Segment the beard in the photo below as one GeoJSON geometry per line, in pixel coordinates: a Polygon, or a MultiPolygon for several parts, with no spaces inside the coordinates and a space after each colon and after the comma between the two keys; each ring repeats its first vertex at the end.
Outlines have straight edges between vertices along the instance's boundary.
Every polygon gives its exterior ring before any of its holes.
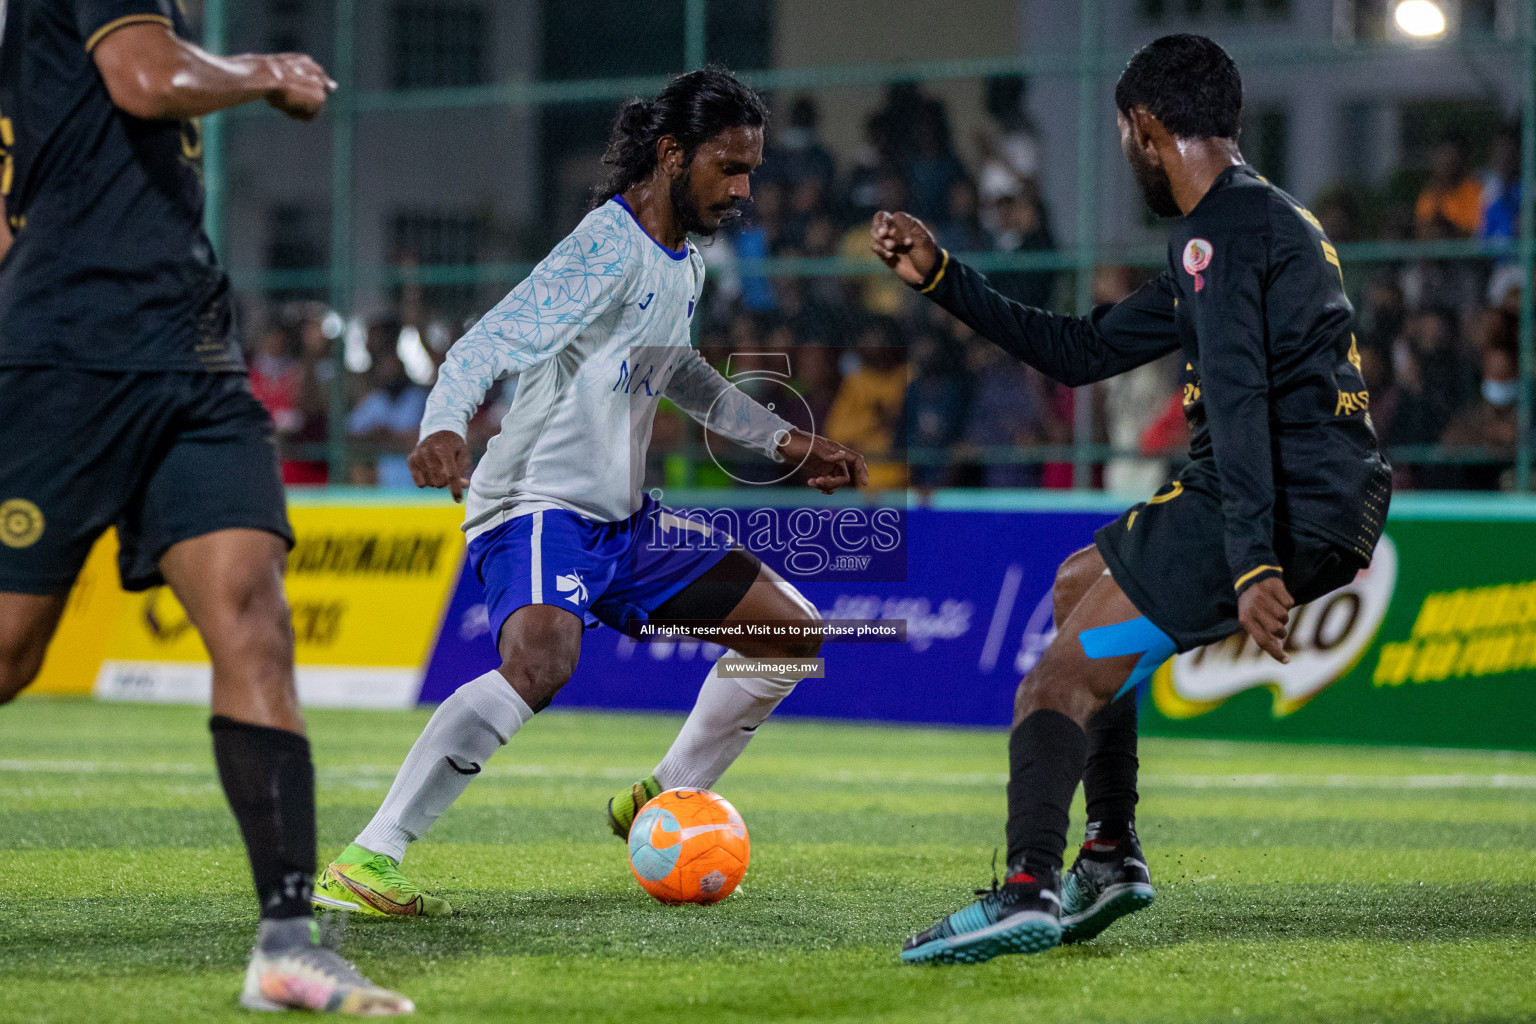
{"type": "Polygon", "coordinates": [[[1133,175],[1142,192],[1145,203],[1154,216],[1161,218],[1170,218],[1182,216],[1182,212],[1173,195],[1170,180],[1164,167],[1154,165],[1137,150],[1131,150],[1127,155],[1133,175]]]}
{"type": "Polygon", "coordinates": [[[743,203],[735,199],[704,210],[694,196],[691,181],[691,166],[687,166],[670,184],[669,194],[675,217],[686,234],[711,237],[723,226],[741,215],[743,203]],[[714,213],[718,219],[711,223],[706,220],[706,213],[714,213]]]}

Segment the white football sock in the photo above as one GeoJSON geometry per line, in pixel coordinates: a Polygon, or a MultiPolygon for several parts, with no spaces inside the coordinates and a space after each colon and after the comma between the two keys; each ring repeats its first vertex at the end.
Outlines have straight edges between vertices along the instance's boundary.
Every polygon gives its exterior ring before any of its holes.
{"type": "Polygon", "coordinates": [[[453,804],[487,760],[533,716],[532,710],[499,671],[491,671],[464,684],[439,706],[406,757],[379,811],[354,842],[370,851],[385,854],[400,862],[409,843],[419,838],[453,804]]]}
{"type": "Polygon", "coordinates": [[[653,772],[662,789],[683,788],[710,789],[744,750],[757,729],[803,677],[799,675],[764,678],[725,678],[719,674],[719,665],[729,659],[742,660],[741,656],[728,652],[717,661],[706,677],[694,706],[672,746],[653,772]]]}

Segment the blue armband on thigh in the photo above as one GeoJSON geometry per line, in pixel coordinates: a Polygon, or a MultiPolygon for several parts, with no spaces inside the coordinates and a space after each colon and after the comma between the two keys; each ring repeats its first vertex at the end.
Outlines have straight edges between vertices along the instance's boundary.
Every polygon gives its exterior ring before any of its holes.
{"type": "Polygon", "coordinates": [[[1138,654],[1142,655],[1125,683],[1115,694],[1116,699],[1148,677],[1168,659],[1176,653],[1176,644],[1164,632],[1143,616],[1127,621],[1084,631],[1078,636],[1086,656],[1092,660],[1138,654]]]}

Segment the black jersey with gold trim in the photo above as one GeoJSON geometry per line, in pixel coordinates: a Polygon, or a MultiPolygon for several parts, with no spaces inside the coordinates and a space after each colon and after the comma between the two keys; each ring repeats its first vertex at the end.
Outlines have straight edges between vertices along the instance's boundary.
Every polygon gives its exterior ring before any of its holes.
{"type": "Polygon", "coordinates": [[[1224,170],[1196,207],[1172,227],[1167,270],[1119,303],[1101,305],[1084,317],[1066,317],[1012,302],[993,290],[982,275],[945,254],[919,290],[1015,357],[1074,387],[1099,381],[1182,349],[1184,409],[1192,434],[1191,459],[1180,480],[1205,485],[1221,499],[1222,529],[1231,581],[1236,591],[1280,570],[1275,548],[1277,524],[1322,537],[1366,563],[1381,533],[1390,499],[1391,467],[1379,449],[1351,328],[1352,311],[1343,289],[1337,253],[1312,214],[1245,165],[1224,170]]]}
{"type": "Polygon", "coordinates": [[[1378,447],[1338,255],[1314,215],[1245,164],[1224,170],[1192,211],[1172,226],[1168,252],[1168,278],[1175,290],[1175,322],[1184,358],[1182,377],[1185,412],[1192,434],[1190,471],[1207,473],[1219,484],[1228,559],[1238,589],[1277,569],[1273,538],[1277,522],[1308,527],[1368,562],[1383,527],[1390,496],[1390,467],[1378,447]]]}
{"type": "Polygon", "coordinates": [[[116,29],[138,23],[161,23],[185,38],[190,35],[183,11],[171,0],[8,0],[0,48],[0,189],[13,242],[0,267],[0,366],[61,366],[100,370],[242,370],[243,364],[232,336],[229,285],[203,229],[202,137],[199,121],[137,119],[115,107],[92,56],[96,46],[116,29]]]}

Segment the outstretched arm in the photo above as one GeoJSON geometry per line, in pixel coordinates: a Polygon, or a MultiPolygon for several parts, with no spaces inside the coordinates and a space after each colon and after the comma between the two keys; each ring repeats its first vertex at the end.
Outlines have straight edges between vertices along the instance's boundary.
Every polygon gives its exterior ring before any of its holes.
{"type": "Polygon", "coordinates": [[[313,59],[304,54],[255,54],[227,57],[213,55],[173,33],[168,0],[75,0],[77,25],[115,104],[126,113],[143,119],[179,119],[195,117],[262,99],[289,116],[306,121],[315,118],[336,85],[313,59]]]}
{"type": "Polygon", "coordinates": [[[711,366],[695,348],[678,349],[678,364],[664,390],[665,396],[708,430],[775,459],[779,459],[778,447],[794,428],[791,424],[742,392],[711,366]]]}
{"type": "Polygon", "coordinates": [[[665,395],[706,429],[780,461],[792,461],[808,472],[808,484],[830,494],[842,486],[867,484],[867,470],[861,455],[825,438],[799,430],[739,390],[709,364],[697,350],[689,348],[680,355],[680,362],[665,390],[665,395]]]}
{"type": "Polygon", "coordinates": [[[1180,345],[1174,322],[1174,293],[1170,284],[1160,276],[1120,303],[1100,305],[1085,317],[1065,317],[1019,303],[996,292],[982,274],[949,257],[922,222],[906,214],[880,212],[872,225],[872,249],[897,275],[1011,355],[1062,383],[1074,386],[1100,381],[1162,357],[1180,345]]]}

